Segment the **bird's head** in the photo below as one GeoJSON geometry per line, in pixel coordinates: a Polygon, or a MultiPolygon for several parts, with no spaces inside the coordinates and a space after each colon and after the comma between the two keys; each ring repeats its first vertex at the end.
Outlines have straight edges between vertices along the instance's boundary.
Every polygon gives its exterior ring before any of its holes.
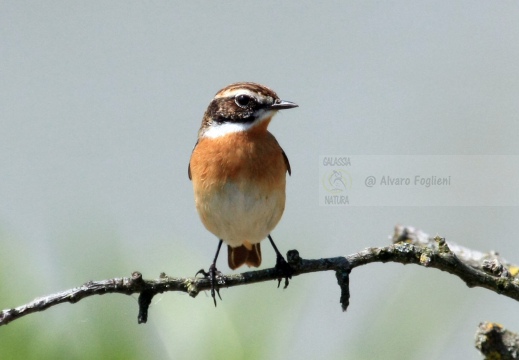
{"type": "Polygon", "coordinates": [[[280,110],[293,108],[299,106],[293,102],[281,100],[274,91],[265,86],[250,82],[242,82],[232,84],[220,90],[215,96],[207,108],[198,137],[205,137],[214,138],[237,132],[250,130],[263,123],[265,129],[272,117],[280,110]]]}

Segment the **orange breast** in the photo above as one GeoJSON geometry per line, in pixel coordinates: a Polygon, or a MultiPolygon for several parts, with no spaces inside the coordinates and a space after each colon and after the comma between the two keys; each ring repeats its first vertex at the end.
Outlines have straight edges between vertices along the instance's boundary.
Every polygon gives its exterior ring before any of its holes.
{"type": "Polygon", "coordinates": [[[266,187],[266,190],[280,186],[284,187],[287,168],[285,164],[281,148],[274,137],[270,132],[249,131],[233,133],[217,138],[201,138],[194,150],[190,162],[191,174],[195,187],[200,186],[211,188],[217,187],[228,182],[254,182],[259,186],[266,187]]]}

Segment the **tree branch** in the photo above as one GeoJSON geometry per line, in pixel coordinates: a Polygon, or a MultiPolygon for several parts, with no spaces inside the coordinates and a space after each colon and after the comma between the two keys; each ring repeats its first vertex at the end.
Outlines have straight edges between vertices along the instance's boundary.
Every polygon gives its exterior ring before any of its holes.
{"type": "MultiPolygon", "coordinates": [[[[438,236],[433,238],[419,230],[410,227],[396,226],[393,238],[393,244],[385,247],[371,247],[349,256],[311,260],[301,258],[296,250],[292,250],[287,253],[287,261],[294,270],[294,276],[321,271],[334,271],[341,290],[340,303],[344,312],[349,305],[349,272],[356,267],[374,262],[393,262],[405,264],[415,264],[448,272],[459,277],[470,287],[480,286],[519,301],[519,281],[515,277],[519,268],[507,262],[496,253],[483,253],[471,250],[446,241],[438,236]]],[[[130,278],[117,278],[99,281],[91,281],[79,287],[36,299],[29,303],[18,307],[4,310],[0,314],[0,326],[24,316],[66,302],[74,303],[88,296],[118,293],[129,295],[139,293],[139,306],[138,323],[145,323],[147,319],[148,309],[154,295],[169,291],[183,291],[195,298],[200,291],[210,290],[210,281],[206,278],[187,277],[183,278],[172,277],[162,274],[158,280],[144,280],[137,270],[130,278]]],[[[282,276],[276,268],[252,271],[231,275],[223,275],[218,279],[219,287],[231,287],[278,279],[282,276]]]]}

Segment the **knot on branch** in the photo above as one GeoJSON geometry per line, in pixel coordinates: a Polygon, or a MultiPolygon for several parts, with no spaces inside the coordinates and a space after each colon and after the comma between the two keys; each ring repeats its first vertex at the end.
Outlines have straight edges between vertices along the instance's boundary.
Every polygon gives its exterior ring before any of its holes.
{"type": "Polygon", "coordinates": [[[196,282],[189,278],[188,278],[184,281],[183,285],[189,295],[190,296],[194,298],[195,297],[198,295],[200,290],[198,288],[196,282]]]}
{"type": "Polygon", "coordinates": [[[438,249],[440,253],[451,253],[451,250],[448,245],[444,238],[441,237],[437,235],[434,239],[437,245],[438,249]]]}
{"type": "Polygon", "coordinates": [[[484,260],[482,264],[482,269],[487,273],[495,276],[502,277],[507,277],[505,278],[511,277],[511,275],[507,268],[497,259],[493,259],[489,260],[484,260]]]}
{"type": "Polygon", "coordinates": [[[290,266],[295,269],[299,268],[300,267],[302,263],[302,259],[300,256],[298,251],[294,249],[295,250],[289,250],[287,253],[287,261],[290,266]]]}
{"type": "Polygon", "coordinates": [[[139,286],[144,285],[144,281],[142,277],[142,274],[138,271],[134,271],[131,275],[131,279],[130,281],[131,285],[135,286],[139,286]]]}

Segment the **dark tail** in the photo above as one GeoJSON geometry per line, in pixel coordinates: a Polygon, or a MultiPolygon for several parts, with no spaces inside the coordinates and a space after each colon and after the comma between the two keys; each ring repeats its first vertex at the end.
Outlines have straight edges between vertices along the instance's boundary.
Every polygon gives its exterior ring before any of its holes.
{"type": "Polygon", "coordinates": [[[238,247],[232,247],[228,245],[228,263],[229,267],[233,270],[245,264],[251,267],[259,267],[261,263],[261,252],[260,243],[250,245],[252,249],[248,249],[244,244],[238,247]]]}

